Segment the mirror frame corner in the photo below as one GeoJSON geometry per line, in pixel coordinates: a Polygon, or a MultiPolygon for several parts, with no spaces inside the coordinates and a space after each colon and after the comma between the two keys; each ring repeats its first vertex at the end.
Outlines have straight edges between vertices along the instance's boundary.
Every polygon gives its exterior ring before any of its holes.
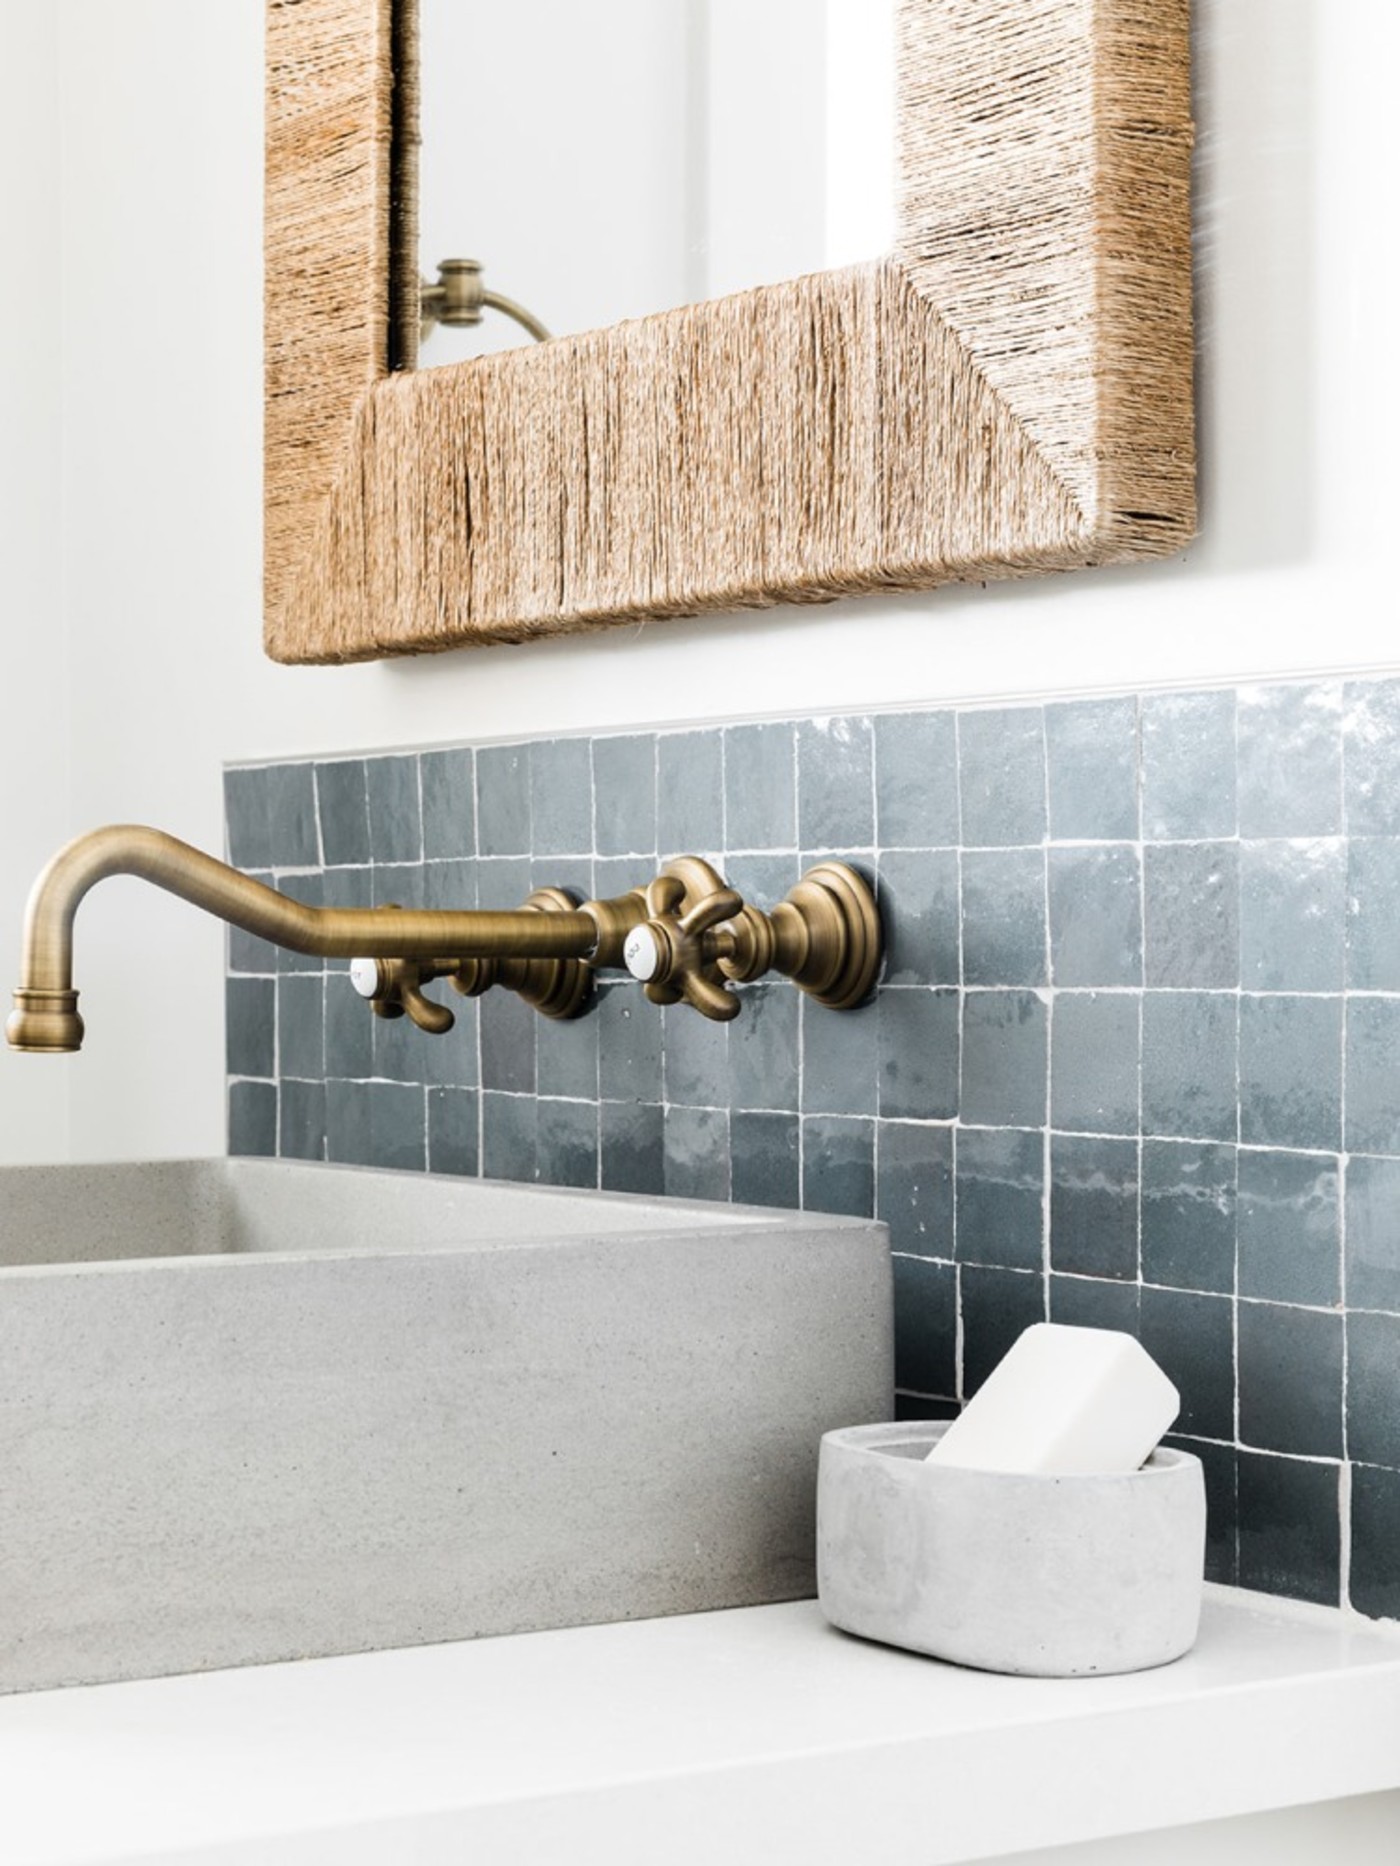
{"type": "Polygon", "coordinates": [[[1195,534],[1189,0],[897,0],[897,247],[886,258],[422,373],[391,366],[392,315],[417,295],[411,194],[401,170],[416,144],[416,0],[267,0],[265,648],[278,662],[336,663],[561,634],[617,623],[1059,571],[1173,555],[1195,534]]]}

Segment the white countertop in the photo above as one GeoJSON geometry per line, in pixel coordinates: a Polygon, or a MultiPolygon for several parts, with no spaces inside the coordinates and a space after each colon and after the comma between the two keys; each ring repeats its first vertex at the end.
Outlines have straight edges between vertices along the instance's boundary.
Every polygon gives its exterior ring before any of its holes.
{"type": "Polygon", "coordinates": [[[1400,1787],[1400,1635],[1365,1622],[1256,1596],[1209,1588],[1200,1644],[1183,1660],[1156,1671],[1116,1678],[1048,1682],[984,1675],[858,1641],[831,1630],[808,1602],[0,1699],[0,1859],[8,1866],[198,1862],[198,1866],[539,1866],[780,1866],[795,1860],[895,1866],[915,1856],[928,1866],[1400,1787]]]}

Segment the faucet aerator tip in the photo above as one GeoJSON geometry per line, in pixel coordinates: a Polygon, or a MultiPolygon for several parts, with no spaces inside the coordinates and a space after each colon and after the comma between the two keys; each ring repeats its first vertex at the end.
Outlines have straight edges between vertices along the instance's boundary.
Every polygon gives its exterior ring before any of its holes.
{"type": "Polygon", "coordinates": [[[14,1009],[6,1023],[5,1032],[9,1048],[29,1053],[72,1053],[81,1050],[85,1026],[76,1009],[78,994],[75,990],[48,991],[21,989],[14,993],[14,1009]]]}

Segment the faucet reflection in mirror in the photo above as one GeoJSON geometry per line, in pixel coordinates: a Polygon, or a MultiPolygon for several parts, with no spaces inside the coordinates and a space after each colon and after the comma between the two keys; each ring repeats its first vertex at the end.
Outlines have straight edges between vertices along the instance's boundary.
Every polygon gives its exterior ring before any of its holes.
{"type": "Polygon", "coordinates": [[[92,885],[113,874],[137,876],[254,935],[299,953],[352,958],[351,982],[381,1018],[408,1015],[419,1028],[438,1035],[452,1027],[452,1012],[424,995],[423,985],[443,977],[468,998],[497,985],[513,990],[549,1017],[570,1017],[584,1009],[597,970],[626,967],[655,1005],[687,1003],[708,1018],[723,1021],[738,1015],[741,1003],[728,987],[778,970],[822,1004],[842,1010],[863,1002],[874,986],[881,962],[881,928],[872,892],[857,872],[841,863],[825,862],[809,870],[771,914],[748,904],[705,862],[690,855],[670,862],[659,876],[617,898],[580,903],[564,889],[539,888],[516,911],[436,911],[396,908],[316,908],[298,902],[164,832],[140,826],[110,826],[81,836],[58,853],[37,880],[28,903],[21,978],[5,1033],[11,1048],[40,1054],[77,1051],[85,1033],[72,980],[72,926],[78,906],[92,885]]]}
{"type": "Polygon", "coordinates": [[[437,282],[422,281],[420,289],[420,317],[421,337],[425,340],[438,325],[453,329],[480,327],[485,309],[497,310],[520,325],[537,342],[550,342],[551,333],[538,317],[518,302],[486,287],[483,282],[481,262],[468,258],[450,258],[439,262],[437,282]]]}

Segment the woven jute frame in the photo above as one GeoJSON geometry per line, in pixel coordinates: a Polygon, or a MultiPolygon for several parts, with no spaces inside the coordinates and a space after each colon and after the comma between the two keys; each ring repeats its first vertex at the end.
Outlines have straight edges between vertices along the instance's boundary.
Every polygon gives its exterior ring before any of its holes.
{"type": "Polygon", "coordinates": [[[1177,551],[1195,527],[1190,238],[1189,0],[898,0],[898,245],[888,258],[421,373],[392,367],[390,303],[411,304],[411,146],[416,136],[412,16],[389,0],[268,0],[266,647],[281,662],[341,662],[562,634],[595,626],[1134,561],[1177,551]]]}

